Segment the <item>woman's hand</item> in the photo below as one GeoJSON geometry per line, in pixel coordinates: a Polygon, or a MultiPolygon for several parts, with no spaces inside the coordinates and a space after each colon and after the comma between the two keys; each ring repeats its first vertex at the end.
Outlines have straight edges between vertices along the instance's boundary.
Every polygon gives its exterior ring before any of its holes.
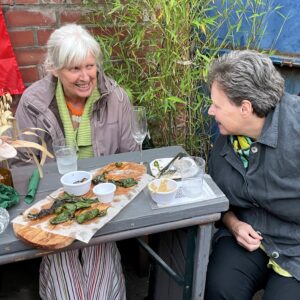
{"type": "Polygon", "coordinates": [[[234,213],[229,211],[225,214],[223,218],[223,222],[235,237],[237,241],[238,244],[243,247],[247,250],[249,251],[253,251],[259,248],[262,238],[252,227],[252,226],[247,223],[241,221],[236,217],[234,213]]]}

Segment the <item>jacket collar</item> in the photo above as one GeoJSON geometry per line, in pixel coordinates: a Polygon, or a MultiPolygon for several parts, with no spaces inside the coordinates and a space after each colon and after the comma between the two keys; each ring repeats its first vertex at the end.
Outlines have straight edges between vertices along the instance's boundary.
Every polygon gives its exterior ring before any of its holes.
{"type": "Polygon", "coordinates": [[[111,93],[117,87],[117,83],[112,79],[105,75],[103,71],[99,71],[101,72],[98,72],[98,88],[100,89],[101,97],[102,98],[106,96],[111,93]]]}
{"type": "MultiPolygon", "coordinates": [[[[50,105],[55,96],[55,89],[57,82],[57,78],[51,74],[48,74],[42,79],[32,85],[39,85],[38,91],[43,94],[43,102],[39,101],[40,98],[33,95],[29,98],[31,98],[30,103],[28,103],[29,106],[37,109],[37,113],[45,111],[50,105]],[[36,98],[38,101],[35,101],[36,98]]],[[[97,85],[100,90],[101,99],[105,99],[107,95],[108,95],[118,86],[116,82],[112,79],[106,76],[102,70],[98,74],[98,81],[97,85]]]]}
{"type": "Polygon", "coordinates": [[[263,127],[261,136],[258,140],[259,143],[264,144],[270,147],[275,148],[277,147],[278,141],[278,135],[279,117],[281,102],[283,100],[283,96],[281,100],[276,106],[275,109],[269,112],[266,118],[265,123],[263,127]]]}
{"type": "Polygon", "coordinates": [[[25,105],[33,112],[37,115],[46,111],[50,105],[54,97],[55,88],[57,80],[55,77],[49,74],[42,79],[34,83],[29,87],[28,92],[28,100],[30,101],[26,101],[25,105]]]}

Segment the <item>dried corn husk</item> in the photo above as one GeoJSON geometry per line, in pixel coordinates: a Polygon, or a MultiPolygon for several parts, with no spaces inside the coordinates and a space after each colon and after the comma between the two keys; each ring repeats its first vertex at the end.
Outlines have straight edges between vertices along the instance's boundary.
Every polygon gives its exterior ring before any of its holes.
{"type": "Polygon", "coordinates": [[[0,139],[0,161],[1,161],[15,157],[17,154],[17,152],[15,148],[11,145],[6,142],[1,138],[0,139]]]}
{"type": "Polygon", "coordinates": [[[12,102],[12,98],[10,94],[5,94],[0,97],[0,161],[6,160],[17,156],[17,148],[26,148],[31,157],[34,161],[39,171],[40,177],[43,177],[42,167],[45,162],[47,157],[53,158],[53,156],[47,149],[44,139],[39,136],[35,131],[41,131],[46,132],[45,130],[38,128],[30,128],[18,131],[15,120],[10,109],[10,105],[12,102]],[[30,135],[40,138],[41,144],[29,141],[23,140],[20,137],[23,135],[30,135]],[[12,129],[13,138],[8,137],[3,135],[8,129],[12,129]],[[38,149],[41,153],[41,159],[40,162],[32,149],[38,149]]]}
{"type": "Polygon", "coordinates": [[[10,104],[12,103],[12,98],[10,94],[8,93],[4,94],[0,97],[0,126],[4,126],[10,124],[10,123],[9,119],[13,116],[12,115],[10,104]]]}

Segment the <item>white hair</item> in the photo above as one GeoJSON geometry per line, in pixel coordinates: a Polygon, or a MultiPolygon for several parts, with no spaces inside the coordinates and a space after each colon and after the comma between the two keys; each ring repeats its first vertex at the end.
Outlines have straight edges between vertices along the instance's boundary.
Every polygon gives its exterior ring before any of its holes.
{"type": "Polygon", "coordinates": [[[61,27],[53,32],[50,36],[47,43],[47,54],[46,59],[44,64],[46,71],[51,72],[49,71],[59,70],[66,67],[70,67],[75,65],[79,65],[86,59],[89,54],[93,55],[96,59],[98,70],[101,66],[102,54],[99,45],[92,35],[82,26],[75,24],[69,24],[61,27]]]}

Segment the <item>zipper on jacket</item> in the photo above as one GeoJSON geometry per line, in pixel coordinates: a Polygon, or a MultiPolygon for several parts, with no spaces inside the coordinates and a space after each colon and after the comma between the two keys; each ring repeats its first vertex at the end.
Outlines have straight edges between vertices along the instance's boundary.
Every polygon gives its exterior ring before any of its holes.
{"type": "Polygon", "coordinates": [[[37,116],[41,113],[40,112],[36,107],[31,104],[28,104],[27,109],[36,116],[37,116]]]}

